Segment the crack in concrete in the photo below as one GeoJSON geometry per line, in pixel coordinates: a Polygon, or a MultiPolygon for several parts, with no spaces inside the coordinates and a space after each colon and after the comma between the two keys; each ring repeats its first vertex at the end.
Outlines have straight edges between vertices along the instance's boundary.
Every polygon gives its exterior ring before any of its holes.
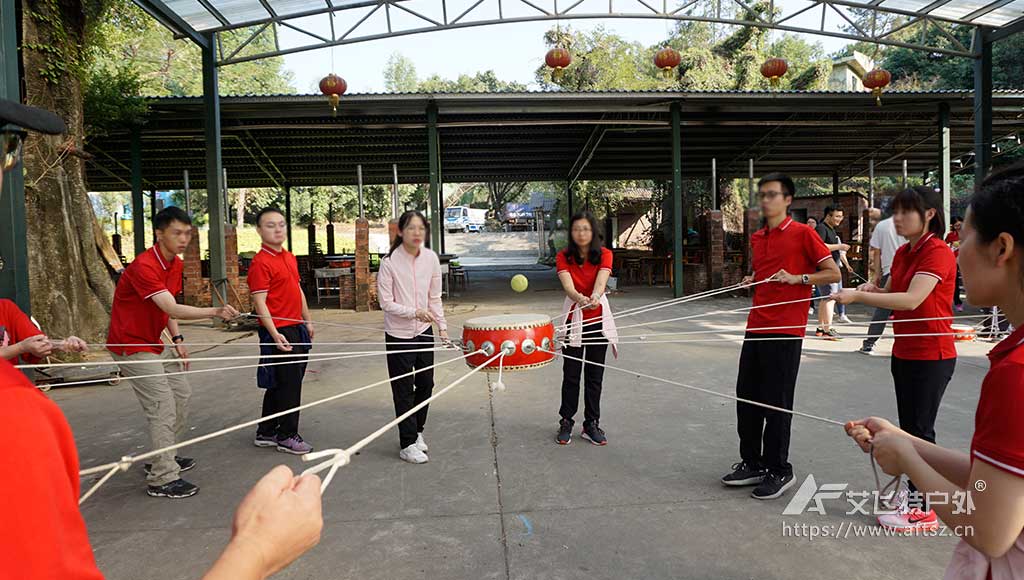
{"type": "Polygon", "coordinates": [[[497,489],[497,495],[498,513],[500,524],[501,542],[503,550],[505,575],[505,579],[510,580],[510,573],[509,550],[504,516],[505,512],[503,505],[502,486],[498,457],[498,437],[496,429],[496,425],[494,407],[494,394],[492,389],[488,388],[488,397],[491,427],[491,435],[490,439],[493,453],[493,463],[497,489]]]}

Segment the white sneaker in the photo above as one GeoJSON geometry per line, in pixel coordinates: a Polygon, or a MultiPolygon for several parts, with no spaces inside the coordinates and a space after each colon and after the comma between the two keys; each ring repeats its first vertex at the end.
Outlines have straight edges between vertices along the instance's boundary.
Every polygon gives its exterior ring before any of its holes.
{"type": "Polygon", "coordinates": [[[416,441],[413,445],[422,452],[427,453],[429,452],[429,448],[424,439],[422,433],[419,433],[416,441]]]}
{"type": "Polygon", "coordinates": [[[428,462],[429,460],[428,456],[418,448],[415,443],[401,450],[399,457],[404,461],[414,464],[423,464],[428,462]]]}
{"type": "Polygon", "coordinates": [[[847,324],[853,324],[853,322],[848,316],[844,314],[844,315],[840,316],[838,320],[840,323],[847,324]]]}

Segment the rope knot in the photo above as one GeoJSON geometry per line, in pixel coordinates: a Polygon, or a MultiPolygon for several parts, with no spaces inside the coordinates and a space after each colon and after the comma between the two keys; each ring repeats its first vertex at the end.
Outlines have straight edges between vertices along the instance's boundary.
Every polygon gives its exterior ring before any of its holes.
{"type": "Polygon", "coordinates": [[[351,455],[346,449],[328,449],[317,452],[309,453],[301,457],[303,462],[310,462],[327,457],[328,459],[303,471],[301,475],[317,474],[327,469],[327,473],[323,478],[321,486],[321,494],[325,491],[331,482],[338,469],[351,464],[351,455]]]}
{"type": "Polygon", "coordinates": [[[120,460],[117,463],[117,468],[122,472],[126,472],[133,465],[135,461],[132,456],[122,456],[120,460]]]}

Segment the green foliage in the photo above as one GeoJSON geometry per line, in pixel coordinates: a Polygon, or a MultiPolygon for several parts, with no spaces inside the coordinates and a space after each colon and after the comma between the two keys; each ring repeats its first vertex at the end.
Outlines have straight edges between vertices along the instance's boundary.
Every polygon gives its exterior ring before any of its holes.
{"type": "Polygon", "coordinates": [[[115,128],[129,126],[140,122],[146,115],[147,107],[142,97],[138,96],[141,90],[141,82],[135,69],[124,65],[114,68],[105,65],[91,67],[84,82],[83,107],[83,114],[86,124],[85,129],[87,134],[94,136],[102,135],[115,128]]]}
{"type": "Polygon", "coordinates": [[[390,56],[384,72],[385,88],[388,92],[396,93],[403,92],[415,92],[418,88],[418,83],[416,70],[415,66],[411,60],[400,53],[396,52],[390,56]]]}
{"type": "MultiPolygon", "coordinates": [[[[780,89],[815,90],[826,88],[831,64],[818,43],[809,43],[794,35],[781,35],[773,42],[766,42],[767,32],[753,27],[744,27],[718,40],[714,28],[705,22],[681,22],[665,41],[646,47],[638,43],[630,43],[602,28],[587,32],[557,29],[548,31],[545,36],[546,46],[567,48],[573,54],[573,62],[558,81],[551,80],[551,71],[542,64],[535,73],[537,81],[545,88],[560,88],[573,91],[674,89],[683,90],[766,90],[770,84],[759,73],[760,65],[770,57],[776,56],[787,59],[791,71],[781,80],[780,89]],[[668,81],[662,79],[653,63],[654,52],[665,46],[670,46],[681,52],[681,63],[674,78],[668,81]]],[[[762,15],[767,12],[767,4],[753,7],[762,15]]]]}

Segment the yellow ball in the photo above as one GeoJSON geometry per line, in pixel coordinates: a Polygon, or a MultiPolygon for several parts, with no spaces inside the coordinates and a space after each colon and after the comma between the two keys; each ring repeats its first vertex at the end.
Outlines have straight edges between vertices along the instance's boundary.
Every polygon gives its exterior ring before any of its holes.
{"type": "Polygon", "coordinates": [[[517,274],[511,278],[511,286],[514,291],[520,293],[525,291],[528,287],[528,280],[526,276],[521,274],[517,274]]]}

